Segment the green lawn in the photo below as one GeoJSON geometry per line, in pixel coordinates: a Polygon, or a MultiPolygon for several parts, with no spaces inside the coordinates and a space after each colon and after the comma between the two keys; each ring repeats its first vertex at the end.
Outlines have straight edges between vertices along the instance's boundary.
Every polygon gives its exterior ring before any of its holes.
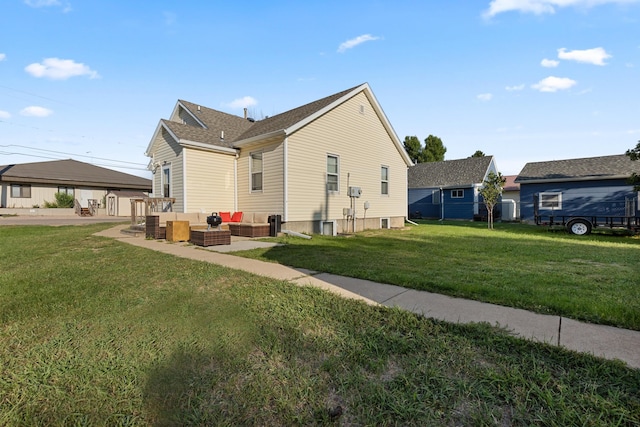
{"type": "Polygon", "coordinates": [[[453,222],[443,223],[423,221],[419,226],[411,226],[404,230],[380,230],[363,232],[349,237],[314,236],[311,240],[288,237],[279,238],[286,246],[240,252],[238,255],[319,271],[359,278],[530,310],[546,314],[555,314],[589,322],[640,330],[640,239],[635,237],[601,235],[575,236],[562,232],[551,232],[543,227],[515,224],[496,224],[496,229],[487,231],[485,223],[453,222]]]}
{"type": "Polygon", "coordinates": [[[0,227],[0,425],[66,426],[71,425],[532,425],[630,426],[640,424],[640,370],[627,369],[625,365],[511,337],[486,325],[457,325],[434,321],[396,309],[370,306],[309,287],[301,287],[217,266],[175,257],[92,235],[112,224],[68,227],[0,227]],[[344,410],[337,422],[328,413],[340,405],[344,410]]]}

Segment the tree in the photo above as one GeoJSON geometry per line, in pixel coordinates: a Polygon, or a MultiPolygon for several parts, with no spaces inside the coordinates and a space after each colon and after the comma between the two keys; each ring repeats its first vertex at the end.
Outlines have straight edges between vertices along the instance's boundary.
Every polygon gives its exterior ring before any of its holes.
{"type": "Polygon", "coordinates": [[[411,160],[415,163],[419,163],[422,156],[422,145],[417,136],[406,136],[404,140],[404,147],[411,160]]]}
{"type": "MultiPolygon", "coordinates": [[[[625,154],[633,161],[640,160],[640,140],[634,149],[627,150],[625,154]]],[[[633,172],[628,181],[630,184],[634,185],[634,191],[640,191],[640,175],[633,172]]]]}
{"type": "Polygon", "coordinates": [[[506,179],[499,173],[490,172],[483,183],[483,187],[479,191],[488,212],[488,228],[493,230],[493,218],[494,208],[498,201],[502,193],[502,190],[506,179]]]}
{"type": "Polygon", "coordinates": [[[477,150],[471,157],[485,157],[486,155],[481,150],[477,150]]]}
{"type": "Polygon", "coordinates": [[[443,144],[441,138],[431,135],[429,135],[425,140],[425,146],[423,152],[423,162],[435,162],[444,160],[444,156],[446,152],[446,148],[443,144]]]}

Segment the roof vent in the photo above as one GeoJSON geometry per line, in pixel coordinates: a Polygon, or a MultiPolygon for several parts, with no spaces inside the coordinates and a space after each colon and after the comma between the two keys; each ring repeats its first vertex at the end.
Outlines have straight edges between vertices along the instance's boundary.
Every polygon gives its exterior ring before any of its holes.
{"type": "Polygon", "coordinates": [[[201,110],[201,108],[199,104],[197,107],[197,111],[200,112],[201,110]]]}
{"type": "Polygon", "coordinates": [[[250,117],[247,117],[247,120],[252,123],[255,122],[255,119],[250,117]]]}

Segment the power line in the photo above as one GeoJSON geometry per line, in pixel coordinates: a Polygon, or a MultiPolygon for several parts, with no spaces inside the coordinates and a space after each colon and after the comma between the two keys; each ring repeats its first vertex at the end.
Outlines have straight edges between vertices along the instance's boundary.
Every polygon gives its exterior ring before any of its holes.
{"type": "Polygon", "coordinates": [[[10,144],[6,145],[0,145],[0,147],[17,147],[46,152],[65,155],[70,155],[72,156],[88,158],[101,160],[118,163],[123,163],[130,164],[138,166],[146,166],[146,164],[142,163],[124,161],[104,158],[93,156],[83,155],[52,150],[43,149],[39,148],[31,147],[15,144],[10,144]]]}
{"type": "MultiPolygon", "coordinates": [[[[30,157],[34,157],[47,159],[52,160],[65,160],[58,157],[51,157],[32,154],[13,152],[0,151],[0,155],[18,155],[30,157]]],[[[127,169],[129,170],[148,171],[147,167],[142,168],[138,168],[129,166],[120,166],[111,164],[95,163],[91,163],[96,166],[101,166],[113,168],[127,169]]]]}

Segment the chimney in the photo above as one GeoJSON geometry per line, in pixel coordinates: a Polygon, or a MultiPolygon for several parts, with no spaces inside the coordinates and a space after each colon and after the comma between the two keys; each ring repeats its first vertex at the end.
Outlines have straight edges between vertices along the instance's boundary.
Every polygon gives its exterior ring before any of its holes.
{"type": "Polygon", "coordinates": [[[247,113],[248,115],[247,109],[245,106],[244,111],[244,119],[247,119],[247,113]]]}

